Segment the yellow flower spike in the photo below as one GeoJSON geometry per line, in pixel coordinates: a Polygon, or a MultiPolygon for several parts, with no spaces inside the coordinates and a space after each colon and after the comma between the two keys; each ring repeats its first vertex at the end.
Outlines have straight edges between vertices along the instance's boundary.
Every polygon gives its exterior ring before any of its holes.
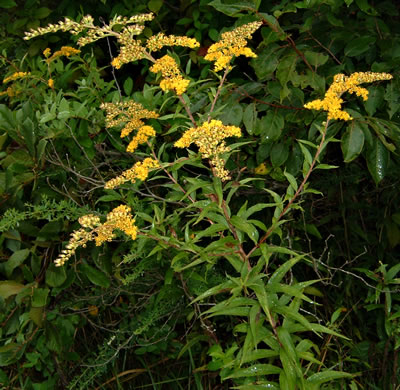
{"type": "MultiPolygon", "coordinates": [[[[52,56],[46,59],[46,63],[50,63],[59,57],[64,56],[68,57],[72,55],[76,55],[80,53],[81,51],[72,47],[68,46],[63,46],[61,49],[55,52],[54,52],[52,56]]],[[[44,55],[47,49],[43,52],[44,55]]],[[[50,54],[50,50],[48,53],[50,54]]]]}
{"type": "Polygon", "coordinates": [[[115,178],[110,180],[105,184],[104,189],[113,189],[116,187],[129,181],[133,183],[138,179],[144,181],[148,176],[150,169],[159,167],[158,161],[151,158],[147,158],[140,162],[135,163],[133,167],[125,171],[119,176],[115,178]]]}
{"type": "Polygon", "coordinates": [[[54,80],[50,78],[47,83],[50,88],[54,88],[54,80]]]}
{"type": "Polygon", "coordinates": [[[179,36],[171,35],[167,36],[163,33],[159,33],[147,39],[146,46],[150,52],[157,51],[161,49],[165,46],[180,46],[192,48],[195,48],[200,46],[199,42],[195,39],[184,36],[179,36]]]}
{"type": "Polygon", "coordinates": [[[159,118],[156,112],[145,109],[141,104],[133,101],[127,101],[129,102],[113,103],[105,103],[101,104],[100,108],[106,110],[106,127],[108,128],[118,126],[127,123],[121,132],[121,138],[122,138],[130,134],[133,130],[141,128],[144,124],[143,119],[159,118]]]}
{"type": "Polygon", "coordinates": [[[149,137],[154,135],[155,137],[156,133],[153,127],[145,125],[145,126],[140,127],[136,135],[129,144],[127,148],[127,152],[133,153],[137,148],[139,144],[141,144],[146,143],[149,137]]]}
{"type": "Polygon", "coordinates": [[[252,35],[262,24],[262,22],[250,22],[252,23],[245,24],[231,31],[226,32],[221,35],[221,40],[210,46],[205,57],[206,60],[215,62],[214,69],[217,72],[223,69],[229,68],[229,64],[233,57],[236,56],[243,55],[247,57],[256,57],[256,55],[250,48],[246,47],[247,43],[246,39],[251,39],[252,35]]]}
{"type": "Polygon", "coordinates": [[[195,143],[199,147],[199,151],[203,158],[209,158],[212,166],[214,167],[215,175],[224,181],[229,179],[229,172],[224,169],[224,162],[220,155],[230,151],[230,149],[225,143],[224,139],[234,136],[237,137],[241,137],[241,129],[235,126],[227,126],[218,120],[212,120],[209,122],[204,122],[200,127],[188,129],[179,140],[175,142],[174,146],[180,148],[189,147],[191,143],[195,143]]]}
{"type": "Polygon", "coordinates": [[[3,84],[5,84],[11,81],[15,81],[15,80],[23,78],[31,74],[29,73],[31,72],[16,72],[10,76],[7,77],[3,79],[3,84]]]}
{"type": "Polygon", "coordinates": [[[177,63],[170,55],[166,55],[161,58],[155,61],[155,63],[150,69],[151,72],[156,73],[161,72],[163,79],[160,83],[161,89],[165,91],[171,90],[175,90],[178,95],[182,95],[186,90],[191,80],[184,79],[182,76],[177,63]]]}
{"type": "Polygon", "coordinates": [[[55,266],[63,266],[76,251],[80,247],[85,247],[89,241],[95,241],[96,247],[107,241],[111,241],[114,237],[114,230],[118,229],[128,235],[131,239],[136,240],[138,230],[135,224],[135,220],[131,214],[131,208],[124,205],[120,205],[107,214],[106,220],[103,224],[100,222],[100,218],[91,214],[79,218],[79,222],[82,227],[72,233],[71,237],[68,244],[55,261],[55,266]],[[85,230],[90,228],[90,231],[85,230]]]}
{"type": "Polygon", "coordinates": [[[342,74],[338,74],[334,76],[333,82],[327,91],[323,100],[317,99],[304,105],[304,107],[308,109],[323,110],[328,112],[328,119],[335,119],[347,121],[353,119],[349,114],[341,109],[343,101],[341,98],[342,94],[346,92],[352,93],[362,97],[365,102],[368,98],[368,90],[359,86],[359,84],[383,80],[389,80],[393,78],[393,76],[387,73],[365,72],[356,72],[348,76],[342,74]]]}
{"type": "Polygon", "coordinates": [[[119,55],[112,60],[111,65],[117,69],[120,69],[122,65],[127,63],[136,61],[140,59],[146,58],[146,51],[139,40],[131,39],[125,43],[121,46],[119,55]]]}

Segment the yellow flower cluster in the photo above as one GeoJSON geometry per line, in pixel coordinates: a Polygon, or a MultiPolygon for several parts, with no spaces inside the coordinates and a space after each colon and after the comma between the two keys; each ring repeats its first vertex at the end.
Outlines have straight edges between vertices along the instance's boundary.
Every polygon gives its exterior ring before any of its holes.
{"type": "Polygon", "coordinates": [[[323,110],[328,112],[328,119],[335,119],[348,121],[353,118],[346,112],[341,109],[343,99],[341,99],[341,95],[346,92],[353,93],[363,98],[363,100],[368,100],[368,90],[359,86],[359,84],[372,82],[382,80],[389,80],[393,78],[393,76],[387,73],[365,72],[357,72],[347,76],[340,74],[335,75],[333,82],[326,93],[323,100],[318,99],[304,105],[305,108],[310,109],[323,110]]]}
{"type": "Polygon", "coordinates": [[[105,223],[99,226],[96,230],[96,236],[95,238],[96,246],[100,246],[103,242],[110,241],[114,238],[114,233],[112,232],[116,229],[123,231],[127,235],[134,240],[136,239],[138,230],[135,224],[135,220],[130,213],[131,209],[127,206],[123,205],[120,205],[109,213],[108,212],[107,218],[105,223]]]}
{"type": "Polygon", "coordinates": [[[47,83],[50,88],[54,88],[54,80],[50,78],[48,81],[48,83],[47,83]]]}
{"type": "Polygon", "coordinates": [[[180,46],[192,48],[195,48],[200,46],[199,42],[195,39],[184,36],[176,36],[172,35],[166,36],[163,32],[150,37],[146,43],[147,50],[148,48],[150,52],[157,51],[161,49],[165,46],[180,46]]]}
{"type": "Polygon", "coordinates": [[[47,59],[51,54],[51,50],[50,48],[46,48],[43,52],[43,54],[47,59]]]}
{"type": "Polygon", "coordinates": [[[246,47],[247,43],[246,39],[251,39],[252,35],[262,24],[262,22],[250,22],[252,23],[245,24],[231,31],[226,32],[222,34],[222,39],[210,46],[205,57],[206,60],[215,62],[214,69],[216,72],[228,68],[231,60],[234,56],[243,55],[247,57],[256,57],[256,55],[250,48],[246,47]]]}
{"type": "Polygon", "coordinates": [[[10,76],[7,77],[3,79],[3,84],[7,83],[11,81],[16,81],[14,80],[20,79],[29,75],[31,73],[29,72],[16,72],[10,76]]]}
{"type": "Polygon", "coordinates": [[[84,16],[78,23],[68,18],[56,24],[50,24],[46,27],[40,27],[36,29],[31,29],[30,32],[25,32],[25,41],[35,37],[49,33],[53,33],[61,30],[65,32],[69,31],[72,35],[77,35],[85,31],[85,35],[78,39],[78,45],[83,46],[90,43],[107,36],[117,36],[121,35],[112,29],[117,25],[125,26],[122,31],[129,27],[131,32],[135,32],[140,33],[143,29],[141,25],[127,26],[136,23],[143,23],[152,20],[155,16],[151,13],[147,14],[142,14],[133,16],[128,18],[126,17],[117,16],[107,25],[101,26],[95,26],[93,17],[89,15],[84,16]]]}
{"type": "Polygon", "coordinates": [[[215,175],[223,180],[229,180],[229,172],[224,169],[224,161],[221,157],[222,154],[230,151],[230,149],[225,143],[224,139],[232,136],[241,137],[241,129],[235,126],[227,126],[218,120],[212,120],[209,122],[205,122],[200,127],[188,129],[179,140],[174,143],[175,147],[182,148],[189,147],[191,143],[195,143],[199,147],[199,151],[203,158],[210,158],[210,162],[215,170],[215,175]]]}
{"type": "Polygon", "coordinates": [[[125,171],[119,176],[115,178],[110,180],[105,184],[104,189],[113,189],[118,186],[125,183],[125,182],[130,181],[133,183],[138,179],[143,181],[147,178],[149,173],[149,169],[155,168],[159,168],[159,162],[151,158],[146,158],[141,162],[135,163],[133,167],[125,171]]]}
{"type": "Polygon", "coordinates": [[[157,135],[153,127],[145,125],[145,126],[140,127],[136,135],[131,141],[128,146],[126,150],[131,153],[133,153],[137,148],[139,144],[147,143],[148,137],[157,135]]]}
{"type": "Polygon", "coordinates": [[[157,60],[153,66],[149,69],[154,73],[161,72],[163,79],[160,83],[161,89],[165,91],[170,90],[174,90],[178,95],[182,95],[186,90],[191,80],[184,79],[182,76],[177,63],[170,55],[166,55],[161,58],[157,60]]]}
{"type": "MultiPolygon", "coordinates": [[[[134,38],[135,35],[139,35],[144,29],[143,22],[151,20],[155,17],[151,13],[134,16],[129,18],[118,16],[113,19],[108,25],[100,26],[95,26],[93,17],[89,15],[83,17],[79,23],[67,18],[57,24],[51,24],[45,28],[40,27],[25,33],[24,39],[30,39],[48,33],[59,31],[68,31],[74,35],[85,33],[78,40],[78,45],[83,46],[105,37],[111,36],[116,37],[120,45],[120,51],[117,57],[113,58],[111,65],[117,69],[121,68],[124,64],[146,58],[155,63],[152,68],[154,73],[161,72],[163,76],[160,86],[164,91],[173,90],[179,95],[183,94],[186,90],[190,80],[185,80],[182,76],[175,61],[171,57],[166,56],[157,61],[152,57],[151,52],[159,50],[165,46],[180,46],[192,48],[199,47],[199,43],[195,39],[184,36],[166,35],[162,33],[157,34],[149,38],[145,44],[140,40],[134,38]],[[118,29],[114,27],[118,25],[118,29]]],[[[70,55],[65,52],[64,48],[50,56],[50,49],[47,48],[43,53],[48,63],[61,55],[70,55]]],[[[244,52],[248,53],[247,48],[244,52]]]]}
{"type": "Polygon", "coordinates": [[[144,125],[143,119],[157,118],[159,116],[156,112],[145,109],[141,104],[133,101],[127,101],[129,102],[109,103],[103,103],[100,107],[106,111],[106,125],[108,128],[120,125],[128,122],[122,130],[121,133],[121,138],[122,138],[130,134],[132,131],[141,127],[144,125]]]}
{"type": "Polygon", "coordinates": [[[85,247],[88,242],[94,240],[97,246],[98,246],[107,241],[111,241],[114,237],[114,230],[117,229],[122,231],[131,238],[135,240],[137,236],[137,228],[135,225],[135,220],[131,214],[131,210],[128,206],[120,205],[107,214],[106,221],[102,224],[99,217],[91,214],[79,218],[79,222],[82,227],[72,233],[71,237],[68,244],[55,261],[55,266],[63,266],[76,251],[80,246],[85,247]],[[90,231],[85,230],[90,228],[90,231]]]}
{"type": "Polygon", "coordinates": [[[144,58],[146,58],[146,52],[140,41],[135,39],[131,39],[127,42],[121,46],[119,55],[112,60],[111,64],[115,69],[120,69],[122,65],[131,62],[144,58]]]}
{"type": "MultiPolygon", "coordinates": [[[[80,53],[81,51],[72,47],[68,46],[62,46],[61,49],[55,52],[48,58],[46,60],[47,63],[50,63],[59,57],[64,56],[68,57],[72,55],[76,55],[80,53]]],[[[46,48],[43,53],[47,58],[51,53],[50,49],[46,48]]]]}
{"type": "Polygon", "coordinates": [[[7,90],[0,92],[0,96],[2,96],[7,95],[9,97],[13,97],[15,95],[15,91],[10,87],[8,87],[7,90]]]}

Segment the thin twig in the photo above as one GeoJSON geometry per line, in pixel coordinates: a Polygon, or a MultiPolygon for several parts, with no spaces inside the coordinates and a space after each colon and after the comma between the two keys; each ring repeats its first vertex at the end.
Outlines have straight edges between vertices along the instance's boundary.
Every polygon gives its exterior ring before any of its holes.
{"type": "Polygon", "coordinates": [[[196,128],[197,126],[196,122],[189,108],[183,98],[182,95],[177,95],[179,99],[186,111],[194,127],[196,128]]]}
{"type": "Polygon", "coordinates": [[[216,102],[221,92],[223,84],[229,71],[229,67],[227,67],[222,77],[213,101],[209,112],[207,121],[210,122],[211,118],[211,115],[215,107],[216,102]]]}
{"type": "Polygon", "coordinates": [[[334,60],[340,65],[342,64],[336,57],[332,52],[330,49],[325,46],[317,39],[310,33],[312,32],[308,32],[309,36],[320,46],[329,53],[334,60]]]}

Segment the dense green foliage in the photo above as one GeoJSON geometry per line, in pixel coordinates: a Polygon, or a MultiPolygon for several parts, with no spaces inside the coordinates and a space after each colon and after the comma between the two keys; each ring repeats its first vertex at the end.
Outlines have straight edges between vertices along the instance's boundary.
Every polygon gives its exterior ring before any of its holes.
{"type": "Polygon", "coordinates": [[[127,1],[60,2],[0,0],[0,75],[2,80],[18,72],[30,72],[0,86],[0,375],[0,389],[98,389],[185,388],[288,389],[397,389],[400,384],[400,314],[399,273],[400,215],[399,196],[400,100],[398,67],[400,62],[399,6],[396,1],[337,0],[271,1],[267,0],[127,1]],[[47,61],[43,51],[49,47],[52,53],[67,45],[78,49],[77,37],[60,31],[23,41],[24,31],[60,21],[66,16],[77,21],[89,13],[100,27],[117,15],[130,16],[151,11],[156,15],[139,37],[144,40],[159,32],[195,37],[201,48],[171,47],[162,51],[173,56],[192,83],[182,97],[160,90],[159,78],[149,70],[150,61],[140,60],[115,70],[110,64],[121,48],[115,39],[108,37],[81,48],[81,52],[47,61]],[[92,213],[103,217],[121,203],[132,208],[140,233],[134,242],[121,233],[113,242],[80,248],[64,267],[55,267],[54,261],[79,226],[78,217],[92,213]],[[180,150],[173,145],[192,124],[186,108],[199,124],[211,117],[241,128],[243,137],[228,140],[232,151],[223,157],[233,179],[223,182],[213,175],[206,159],[201,159],[196,146],[180,150]],[[354,94],[344,94],[344,108],[354,119],[350,121],[327,121],[326,112],[305,110],[304,103],[323,97],[336,73],[389,72],[394,79],[364,85],[370,93],[367,102],[354,94]],[[158,134],[132,154],[126,152],[126,141],[120,137],[120,128],[107,128],[102,103],[134,100],[161,116],[148,121],[158,134]],[[204,58],[208,48],[227,30],[259,19],[263,24],[248,43],[258,58],[237,57],[225,81],[204,58]],[[163,163],[147,179],[106,191],[103,184],[152,153],[163,163]]]}

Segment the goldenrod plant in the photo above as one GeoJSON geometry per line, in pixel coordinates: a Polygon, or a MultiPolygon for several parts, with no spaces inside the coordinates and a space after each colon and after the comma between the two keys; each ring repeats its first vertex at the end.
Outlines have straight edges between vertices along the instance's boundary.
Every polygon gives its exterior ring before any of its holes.
{"type": "MultiPolygon", "coordinates": [[[[245,200],[237,211],[230,209],[230,201],[237,190],[251,182],[251,178],[231,180],[232,172],[225,168],[226,160],[240,145],[233,148],[229,146],[233,137],[241,137],[241,128],[221,122],[213,110],[236,56],[256,57],[256,53],[246,45],[253,35],[262,25],[262,21],[252,21],[222,34],[220,40],[209,47],[205,60],[214,62],[214,72],[224,71],[207,109],[196,118],[192,115],[189,93],[194,94],[194,83],[183,74],[174,56],[168,54],[156,59],[152,54],[170,46],[198,47],[199,43],[191,38],[158,34],[146,39],[135,39],[145,29],[141,23],[153,19],[151,13],[127,18],[116,17],[110,24],[99,27],[94,25],[92,16],[86,16],[78,23],[68,19],[55,25],[30,31],[25,39],[60,30],[81,35],[77,43],[81,47],[103,37],[114,36],[120,45],[120,54],[110,62],[114,68],[143,59],[154,62],[149,71],[161,74],[160,89],[174,93],[185,110],[191,127],[185,131],[186,124],[182,123],[183,135],[173,143],[176,148],[189,148],[193,142],[198,149],[198,153],[191,151],[188,157],[167,163],[163,162],[150,139],[156,136],[155,128],[144,123],[143,119],[163,119],[152,106],[151,110],[130,99],[115,103],[103,103],[102,108],[106,110],[107,127],[122,126],[121,137],[131,137],[126,151],[134,153],[150,151],[148,157],[143,158],[143,152],[138,155],[139,160],[129,169],[105,184],[105,189],[114,189],[128,182],[144,181],[156,173],[168,179],[177,192],[181,192],[178,206],[173,213],[181,216],[181,221],[171,235],[163,228],[157,227],[155,216],[140,214],[147,221],[153,221],[151,225],[138,228],[135,223],[134,210],[122,204],[107,214],[104,223],[98,215],[89,214],[79,219],[81,228],[75,231],[66,247],[55,261],[57,266],[63,266],[67,260],[73,261],[78,246],[86,247],[89,241],[95,241],[97,246],[113,239],[115,230],[123,231],[129,240],[152,240],[156,243],[151,252],[174,253],[170,259],[170,266],[176,276],[175,281],[181,280],[184,286],[185,271],[206,265],[207,270],[224,261],[231,263],[232,271],[226,281],[212,287],[191,301],[201,319],[219,316],[233,316],[233,334],[241,335],[234,344],[223,346],[218,340],[218,331],[212,327],[208,329],[214,340],[208,353],[213,363],[208,368],[218,369],[222,380],[229,380],[233,388],[254,389],[259,388],[317,390],[324,383],[341,378],[352,378],[352,374],[325,367],[316,354],[319,348],[317,337],[327,334],[338,338],[343,337],[334,329],[315,321],[302,311],[303,306],[316,304],[305,291],[318,280],[299,281],[285,279],[297,262],[309,267],[313,263],[308,255],[267,241],[274,234],[281,234],[281,227],[292,210],[300,208],[300,195],[309,192],[308,180],[312,171],[320,166],[320,154],[332,139],[326,137],[330,123],[335,120],[352,120],[350,114],[342,110],[343,94],[348,91],[367,100],[369,92],[358,84],[383,80],[389,80],[393,77],[387,73],[359,72],[347,76],[340,74],[336,75],[323,100],[316,100],[306,104],[304,108],[328,111],[328,116],[321,131],[321,139],[314,156],[304,150],[305,157],[303,179],[300,183],[288,172],[284,173],[288,181],[286,194],[281,195],[269,189],[265,190],[273,197],[273,202],[253,204],[249,209],[245,200]],[[209,173],[181,181],[179,171],[173,167],[202,161],[209,163],[209,173]],[[267,208],[275,209],[269,227],[259,220],[251,219],[252,214],[267,208]],[[282,262],[270,270],[270,261],[277,253],[282,262]],[[212,305],[206,310],[202,309],[202,301],[212,305]],[[123,27],[118,32],[113,28],[117,24],[123,27]]],[[[175,219],[164,215],[163,225],[175,219]]]]}

